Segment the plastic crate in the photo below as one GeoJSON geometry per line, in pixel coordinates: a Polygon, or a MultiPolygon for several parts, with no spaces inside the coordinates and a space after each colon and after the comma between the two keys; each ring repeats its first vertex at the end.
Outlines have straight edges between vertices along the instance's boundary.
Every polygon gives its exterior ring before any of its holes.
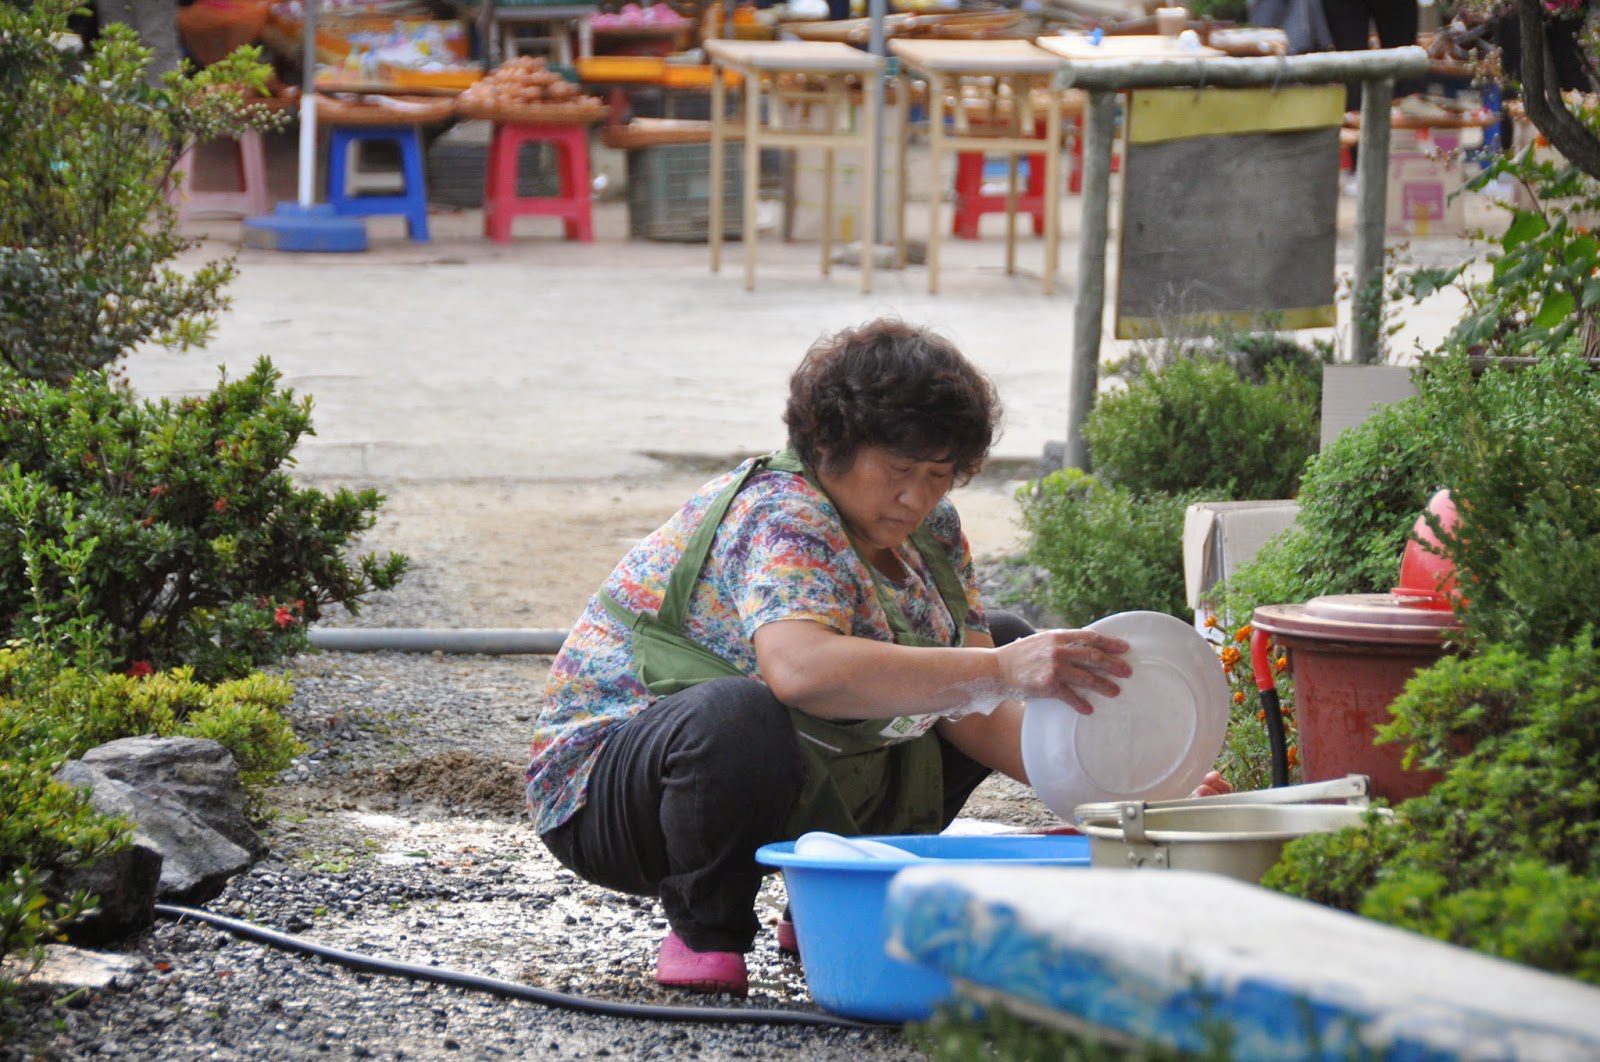
{"type": "MultiPolygon", "coordinates": [[[[489,129],[488,123],[463,123],[433,142],[426,152],[427,185],[429,202],[463,208],[477,208],[483,205],[489,129]]],[[[519,153],[518,194],[527,197],[560,195],[560,185],[555,148],[547,144],[529,144],[519,153]]]]}
{"type": "MultiPolygon", "coordinates": [[[[709,239],[710,147],[706,144],[676,144],[633,149],[628,152],[628,196],[631,237],[660,241],[703,242],[709,239]]],[[[731,144],[724,153],[723,238],[737,239],[742,235],[743,201],[743,145],[731,144]]]]}

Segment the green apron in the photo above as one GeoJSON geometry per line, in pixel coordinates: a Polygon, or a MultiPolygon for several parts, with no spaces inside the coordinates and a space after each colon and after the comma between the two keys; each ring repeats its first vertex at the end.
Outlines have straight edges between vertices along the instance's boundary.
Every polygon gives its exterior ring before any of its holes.
{"type": "MultiPolygon", "coordinates": [[[[825,830],[845,835],[937,832],[943,825],[943,778],[938,737],[931,729],[912,739],[893,739],[883,734],[902,720],[829,721],[789,708],[806,764],[806,779],[788,824],[793,836],[811,830],[825,830]]],[[[767,468],[805,476],[820,493],[822,489],[790,450],[757,459],[712,502],[669,577],[659,613],[633,613],[602,589],[600,599],[612,616],[630,629],[637,673],[651,694],[662,697],[716,678],[745,675],[729,662],[683,635],[683,623],[696,582],[710,553],[714,536],[735,496],[755,472],[767,468]]],[[[956,627],[955,646],[966,644],[966,590],[947,553],[923,524],[909,538],[924,559],[956,627]]],[[[913,632],[901,609],[864,557],[896,644],[925,647],[943,644],[913,632]]]]}

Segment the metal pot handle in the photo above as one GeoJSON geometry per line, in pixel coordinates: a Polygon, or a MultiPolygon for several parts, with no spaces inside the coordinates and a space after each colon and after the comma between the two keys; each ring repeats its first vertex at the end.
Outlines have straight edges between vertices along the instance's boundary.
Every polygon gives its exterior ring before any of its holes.
{"type": "Polygon", "coordinates": [[[1208,797],[1193,797],[1166,801],[1144,802],[1133,801],[1083,804],[1074,809],[1074,818],[1080,825],[1092,821],[1121,823],[1126,831],[1130,818],[1134,820],[1134,827],[1142,831],[1142,812],[1150,808],[1176,808],[1252,804],[1273,805],[1299,803],[1321,800],[1341,800],[1349,806],[1366,807],[1370,797],[1370,779],[1367,775],[1353,774],[1341,778],[1286,787],[1261,789],[1208,797]]]}

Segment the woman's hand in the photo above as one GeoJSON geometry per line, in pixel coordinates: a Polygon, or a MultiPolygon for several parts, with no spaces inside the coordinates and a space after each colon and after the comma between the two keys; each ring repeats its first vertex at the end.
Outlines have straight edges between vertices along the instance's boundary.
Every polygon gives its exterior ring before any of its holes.
{"type": "Polygon", "coordinates": [[[1130,677],[1133,669],[1121,656],[1130,648],[1125,641],[1087,630],[1047,630],[1013,642],[995,650],[1006,695],[1023,699],[1054,698],[1065,702],[1082,714],[1092,714],[1093,708],[1083,694],[1092,691],[1114,698],[1121,690],[1113,679],[1130,677]]]}
{"type": "Polygon", "coordinates": [[[1216,771],[1210,771],[1190,796],[1195,797],[1206,797],[1226,795],[1233,792],[1233,787],[1216,771]]]}

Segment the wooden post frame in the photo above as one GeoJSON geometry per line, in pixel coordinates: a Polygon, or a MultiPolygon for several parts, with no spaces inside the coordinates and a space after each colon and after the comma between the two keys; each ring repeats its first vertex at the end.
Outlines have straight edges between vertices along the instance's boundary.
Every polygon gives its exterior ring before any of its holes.
{"type": "MultiPolygon", "coordinates": [[[[1062,55],[1066,62],[1058,80],[1059,86],[1088,89],[1091,102],[1085,125],[1083,212],[1064,462],[1069,467],[1088,468],[1083,430],[1097,387],[1105,283],[1104,260],[1108,209],[1111,111],[1117,93],[1136,88],[1173,87],[1256,87],[1360,81],[1366,83],[1369,114],[1364,111],[1363,138],[1371,137],[1372,159],[1362,159],[1358,177],[1360,226],[1358,230],[1356,292],[1381,284],[1390,95],[1394,80],[1423,76],[1428,68],[1428,54],[1418,47],[1263,58],[1140,56],[1085,58],[1083,38],[1040,38],[1038,46],[1062,55]]],[[[1351,349],[1359,356],[1373,356],[1381,330],[1381,302],[1353,315],[1351,349]]]]}
{"type": "MultiPolygon", "coordinates": [[[[757,259],[756,202],[759,186],[760,151],[763,147],[820,148],[824,151],[825,187],[822,275],[831,272],[834,154],[837,149],[858,148],[868,160],[877,130],[877,109],[882,89],[883,58],[832,42],[746,41],[712,39],[704,43],[713,68],[710,195],[712,230],[709,235],[711,271],[720,271],[723,174],[722,166],[728,122],[722,78],[725,68],[743,75],[745,156],[743,226],[745,289],[754,291],[757,259]],[[780,81],[787,74],[821,79],[827,85],[822,100],[828,119],[826,130],[790,129],[782,125],[780,81]],[[860,80],[864,97],[857,126],[852,132],[849,80],[860,80]]],[[[861,258],[861,292],[871,292],[874,253],[871,245],[877,180],[865,173],[861,191],[864,248],[861,258]]]]}

